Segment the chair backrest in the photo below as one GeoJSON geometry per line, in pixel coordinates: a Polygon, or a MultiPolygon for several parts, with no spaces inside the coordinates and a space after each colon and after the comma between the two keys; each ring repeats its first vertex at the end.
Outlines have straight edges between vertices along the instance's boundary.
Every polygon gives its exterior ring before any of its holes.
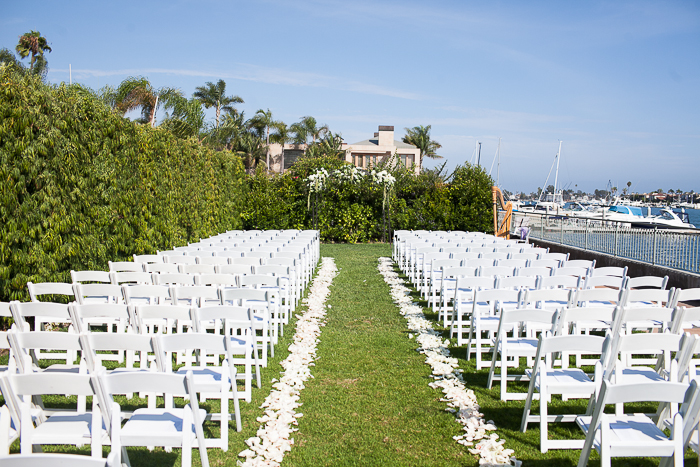
{"type": "Polygon", "coordinates": [[[184,322],[188,322],[192,320],[192,312],[191,307],[187,306],[165,305],[138,305],[133,308],[134,312],[134,318],[137,328],[140,333],[146,333],[151,329],[148,324],[158,324],[161,333],[166,331],[162,325],[169,320],[184,322]]]}
{"type": "Polygon", "coordinates": [[[560,267],[552,270],[552,276],[575,276],[580,278],[584,278],[588,275],[590,271],[588,268],[576,267],[560,267]]]}
{"type": "MultiPolygon", "coordinates": [[[[242,257],[240,258],[234,257],[230,259],[230,264],[239,265],[247,265],[254,266],[262,264],[262,258],[256,257],[242,257]]],[[[278,255],[282,256],[283,251],[278,255]]]]}
{"type": "Polygon", "coordinates": [[[185,274],[214,274],[216,269],[215,265],[211,264],[179,264],[179,272],[185,274]]]}
{"type": "Polygon", "coordinates": [[[610,307],[598,307],[594,306],[584,307],[571,306],[563,308],[560,312],[557,327],[555,334],[560,335],[569,334],[572,327],[581,322],[587,322],[596,321],[612,323],[614,318],[615,309],[610,307]]]}
{"type": "Polygon", "coordinates": [[[123,295],[125,300],[125,303],[129,305],[144,304],[165,304],[170,298],[170,288],[166,285],[143,285],[135,284],[129,285],[127,284],[122,286],[123,295]]]}
{"type": "Polygon", "coordinates": [[[551,276],[551,269],[546,267],[535,267],[527,266],[525,267],[517,268],[516,272],[515,272],[517,276],[529,276],[533,277],[542,276],[546,277],[551,276]]]}
{"type": "Polygon", "coordinates": [[[167,263],[145,263],[144,266],[145,271],[149,273],[178,273],[179,269],[177,264],[167,263]]]}
{"type": "Polygon", "coordinates": [[[197,264],[197,256],[192,255],[192,256],[188,255],[186,256],[169,256],[167,257],[168,263],[177,264],[197,264]]]}
{"type": "Polygon", "coordinates": [[[131,262],[125,261],[121,261],[115,262],[109,261],[109,272],[139,272],[144,271],[143,263],[131,262]]]}
{"type": "Polygon", "coordinates": [[[269,275],[277,277],[290,278],[290,269],[288,266],[278,265],[262,265],[260,266],[254,266],[255,271],[254,274],[259,275],[269,275]]]}
{"type": "Polygon", "coordinates": [[[66,283],[51,283],[53,282],[37,283],[27,282],[27,286],[31,301],[34,302],[38,302],[40,296],[45,295],[64,296],[70,300],[74,299],[74,293],[72,284],[66,283]]]}
{"type": "Polygon", "coordinates": [[[496,265],[500,267],[518,268],[522,268],[527,266],[527,260],[523,259],[502,259],[497,261],[496,265]]]}
{"type": "Polygon", "coordinates": [[[481,269],[480,275],[485,276],[493,276],[510,277],[515,274],[515,268],[511,267],[503,266],[483,266],[481,269]]]}
{"type": "Polygon", "coordinates": [[[153,284],[152,273],[148,272],[111,272],[110,275],[112,284],[119,285],[126,283],[139,284],[153,284]]]}
{"type": "Polygon", "coordinates": [[[658,323],[669,323],[673,322],[674,316],[674,309],[666,307],[634,306],[618,306],[615,310],[613,317],[613,321],[611,333],[614,337],[620,332],[629,324],[649,322],[658,323]]]}
{"type": "Polygon", "coordinates": [[[219,290],[217,286],[204,285],[190,286],[185,286],[173,285],[170,292],[173,304],[174,305],[178,305],[181,300],[187,302],[192,306],[203,306],[206,302],[208,300],[220,301],[219,290]]]}
{"type": "Polygon", "coordinates": [[[571,306],[572,302],[572,290],[566,289],[555,289],[546,289],[526,290],[523,299],[523,306],[538,308],[548,308],[559,309],[571,306]]]}
{"type": "Polygon", "coordinates": [[[230,274],[241,275],[252,274],[254,266],[245,264],[231,264],[227,265],[221,265],[217,267],[217,272],[220,274],[230,274]]]}
{"type": "Polygon", "coordinates": [[[623,277],[602,275],[601,276],[597,276],[586,276],[583,288],[586,289],[590,289],[598,287],[606,287],[613,288],[619,290],[625,288],[627,278],[624,275],[623,277]]]}
{"type": "Polygon", "coordinates": [[[236,329],[251,330],[245,334],[253,337],[254,334],[253,329],[255,324],[254,315],[249,307],[234,306],[228,305],[218,305],[214,306],[207,306],[194,309],[194,314],[195,330],[198,332],[204,332],[203,323],[215,320],[223,322],[223,329],[229,336],[232,329],[236,329]]]}
{"type": "Polygon", "coordinates": [[[671,307],[674,306],[675,289],[673,288],[669,290],[657,289],[629,289],[626,294],[625,305],[630,306],[638,306],[642,305],[651,306],[667,306],[671,307]]]}
{"type": "Polygon", "coordinates": [[[255,288],[266,287],[279,287],[279,279],[275,277],[261,274],[253,274],[249,275],[239,276],[239,287],[251,287],[255,288]]]}
{"type": "Polygon", "coordinates": [[[678,303],[682,303],[690,301],[700,301],[700,288],[692,288],[688,289],[678,289],[676,293],[677,294],[675,300],[678,303]]]}
{"type": "Polygon", "coordinates": [[[134,262],[139,263],[163,263],[164,259],[162,255],[145,254],[139,255],[133,254],[134,262]]]}
{"type": "Polygon", "coordinates": [[[474,296],[473,305],[474,309],[473,313],[479,314],[476,309],[483,311],[485,307],[491,314],[497,310],[499,304],[506,303],[514,303],[520,305],[522,298],[521,291],[510,289],[483,289],[474,291],[474,296]]]}
{"type": "Polygon", "coordinates": [[[534,261],[538,259],[539,257],[540,256],[536,253],[525,251],[527,252],[515,253],[511,254],[511,259],[520,260],[534,261]]]}
{"type": "Polygon", "coordinates": [[[667,276],[662,277],[652,276],[641,276],[639,277],[630,277],[627,282],[627,287],[632,289],[641,288],[653,288],[666,289],[668,283],[669,277],[667,276]]]}
{"type": "Polygon", "coordinates": [[[197,276],[198,285],[216,286],[237,287],[237,274],[226,274],[217,273],[213,274],[201,274],[197,276]]]}
{"type": "MultiPolygon", "coordinates": [[[[32,363],[38,363],[36,350],[57,350],[66,351],[68,355],[73,351],[77,351],[81,350],[78,333],[69,332],[56,332],[32,331],[30,332],[12,332],[9,336],[12,349],[16,359],[22,358],[21,368],[26,372],[31,371],[32,363]]],[[[58,358],[59,354],[48,354],[54,359],[58,358]]],[[[60,355],[61,359],[68,358],[60,355]]],[[[74,363],[66,361],[68,365],[74,363]]]]}
{"type": "Polygon", "coordinates": [[[557,253],[546,251],[542,253],[541,252],[540,259],[554,260],[562,262],[564,261],[568,261],[569,259],[569,253],[557,253]]]}
{"type": "Polygon", "coordinates": [[[159,371],[164,371],[164,366],[157,349],[153,336],[148,334],[128,333],[114,333],[92,332],[90,333],[83,333],[79,337],[85,359],[91,372],[96,371],[101,364],[100,352],[129,351],[141,352],[145,359],[141,361],[141,368],[147,368],[145,355],[153,354],[156,367],[159,371]]]}
{"type": "Polygon", "coordinates": [[[120,285],[108,284],[74,284],[74,290],[76,300],[79,304],[94,303],[123,303],[124,301],[122,288],[120,285]]]}
{"type": "Polygon", "coordinates": [[[225,256],[220,256],[217,252],[217,256],[206,257],[200,256],[198,259],[200,265],[225,265],[229,264],[229,258],[225,256]]]}
{"type": "Polygon", "coordinates": [[[597,306],[607,306],[614,307],[618,305],[624,297],[626,291],[609,288],[591,288],[589,289],[578,289],[573,299],[573,303],[581,307],[590,305],[597,306]]]}
{"type": "Polygon", "coordinates": [[[553,259],[538,259],[536,260],[531,260],[529,264],[530,267],[546,267],[552,269],[560,268],[560,261],[553,259]]]}
{"type": "Polygon", "coordinates": [[[97,304],[79,304],[75,303],[69,305],[69,312],[74,327],[78,333],[89,332],[87,324],[91,322],[102,320],[122,320],[125,324],[131,320],[132,316],[128,306],[124,304],[109,304],[105,303],[97,304]]]}
{"type": "Polygon", "coordinates": [[[623,267],[610,267],[594,268],[592,271],[592,277],[605,276],[613,276],[623,278],[627,276],[628,267],[627,266],[623,267]]]}
{"type": "Polygon", "coordinates": [[[71,322],[67,304],[63,304],[50,302],[10,302],[10,309],[12,316],[20,331],[28,332],[31,330],[26,318],[41,318],[49,321],[71,322]]]}
{"type": "Polygon", "coordinates": [[[499,277],[496,282],[496,288],[531,289],[535,289],[537,286],[537,277],[531,276],[510,276],[508,277],[499,277]]]}
{"type": "Polygon", "coordinates": [[[493,267],[497,260],[492,259],[478,258],[480,259],[466,260],[462,260],[462,267],[493,267]]]}
{"type": "Polygon", "coordinates": [[[571,267],[578,268],[591,269],[595,268],[596,260],[566,260],[561,263],[560,267],[571,267]]]}
{"type": "Polygon", "coordinates": [[[573,276],[564,275],[560,276],[542,276],[540,282],[540,288],[563,288],[574,289],[580,287],[581,279],[577,276],[573,276]]]}
{"type": "Polygon", "coordinates": [[[249,307],[262,306],[269,307],[271,297],[266,289],[241,288],[235,289],[220,289],[221,305],[228,305],[249,307]]]}
{"type": "Polygon", "coordinates": [[[71,277],[72,283],[87,283],[91,282],[102,283],[111,283],[111,279],[109,271],[77,271],[71,270],[71,277]]]}
{"type": "Polygon", "coordinates": [[[161,273],[154,276],[155,283],[158,285],[196,285],[196,278],[194,274],[172,273],[161,273]]]}

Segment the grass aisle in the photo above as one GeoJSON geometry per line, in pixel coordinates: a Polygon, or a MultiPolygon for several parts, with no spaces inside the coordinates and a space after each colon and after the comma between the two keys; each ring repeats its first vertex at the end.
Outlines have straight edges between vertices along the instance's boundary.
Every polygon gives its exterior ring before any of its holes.
{"type": "Polygon", "coordinates": [[[314,377],[301,393],[303,417],[299,421],[299,431],[294,434],[295,445],[282,464],[291,466],[344,465],[381,466],[476,465],[477,459],[451,438],[461,433],[453,415],[445,412],[445,403],[439,401],[442,392],[429,388],[430,370],[422,355],[416,352],[416,341],[408,339],[405,321],[390,298],[388,286],[377,271],[377,258],[391,255],[391,245],[321,245],[321,255],[334,257],[339,271],[332,286],[326,325],[321,335],[316,366],[311,370],[314,377]]]}

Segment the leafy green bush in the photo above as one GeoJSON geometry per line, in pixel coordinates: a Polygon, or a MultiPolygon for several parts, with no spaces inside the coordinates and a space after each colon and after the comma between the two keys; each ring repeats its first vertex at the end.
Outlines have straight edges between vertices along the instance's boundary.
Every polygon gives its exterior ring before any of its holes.
{"type": "Polygon", "coordinates": [[[69,281],[70,269],[106,269],[108,260],[126,260],[134,253],[152,253],[230,229],[241,227],[240,203],[243,199],[243,169],[239,158],[227,152],[214,152],[190,140],[181,140],[164,130],[135,124],[115,114],[89,93],[76,86],[49,86],[35,76],[19,74],[8,67],[0,67],[0,174],[3,182],[0,192],[0,299],[27,299],[26,282],[69,281]]]}

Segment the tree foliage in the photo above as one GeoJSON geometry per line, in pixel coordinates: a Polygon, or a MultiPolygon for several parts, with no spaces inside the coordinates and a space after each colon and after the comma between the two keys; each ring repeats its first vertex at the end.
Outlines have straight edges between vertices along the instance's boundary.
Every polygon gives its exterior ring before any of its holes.
{"type": "Polygon", "coordinates": [[[181,140],[162,129],[136,124],[119,116],[91,94],[72,86],[48,86],[37,77],[2,67],[0,73],[0,172],[3,182],[0,191],[0,300],[26,299],[26,282],[70,281],[69,270],[106,269],[108,260],[125,260],[135,253],[153,253],[158,249],[167,249],[224,231],[241,227],[240,204],[244,187],[241,161],[229,152],[215,152],[191,140],[181,140]]]}

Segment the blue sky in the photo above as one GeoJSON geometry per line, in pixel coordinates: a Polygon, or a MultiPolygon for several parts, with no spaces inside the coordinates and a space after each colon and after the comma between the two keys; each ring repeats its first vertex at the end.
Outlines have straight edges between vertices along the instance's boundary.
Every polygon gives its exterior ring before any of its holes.
{"type": "Polygon", "coordinates": [[[134,75],[147,76],[155,86],[180,87],[187,96],[206,81],[226,80],[228,92],[246,100],[240,107],[250,117],[259,109],[270,109],[274,117],[290,124],[309,114],[352,143],[370,137],[379,125],[395,125],[398,140],[407,126],[432,125],[432,138],[440,142],[448,169],[471,160],[476,140],[482,142],[482,164],[490,169],[499,136],[502,140],[500,183],[505,189],[529,192],[544,184],[560,140],[564,141],[559,176],[562,186],[587,191],[606,188],[609,180],[619,188],[631,181],[633,191],[680,189],[700,191],[700,3],[664,1],[569,2],[363,1],[227,1],[99,2],[91,1],[49,2],[0,0],[0,47],[14,48],[21,33],[38,29],[54,49],[48,56],[50,82],[68,81],[68,66],[72,64],[73,80],[96,89],[134,75]]]}

